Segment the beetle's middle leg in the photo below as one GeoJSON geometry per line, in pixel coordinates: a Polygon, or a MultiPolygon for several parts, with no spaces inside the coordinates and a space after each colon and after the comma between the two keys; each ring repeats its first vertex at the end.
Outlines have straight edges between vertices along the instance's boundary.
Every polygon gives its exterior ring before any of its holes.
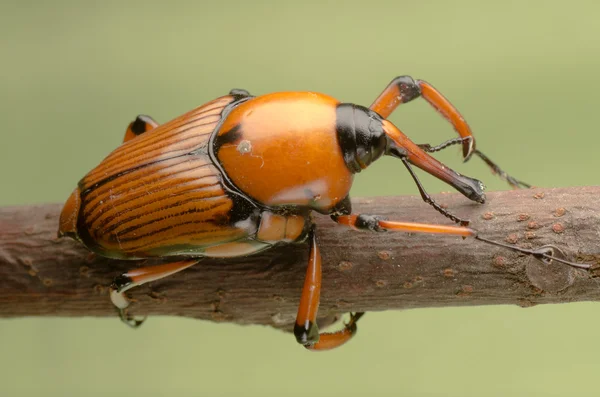
{"type": "Polygon", "coordinates": [[[480,151],[476,149],[475,140],[470,127],[458,110],[436,89],[428,83],[422,80],[416,80],[409,76],[399,76],[392,80],[375,101],[371,104],[370,109],[378,113],[384,118],[388,118],[399,105],[409,102],[419,97],[423,97],[429,104],[451,124],[462,139],[456,140],[450,140],[438,146],[436,151],[454,144],[462,143],[464,161],[468,161],[473,154],[477,155],[491,168],[492,172],[508,182],[514,188],[531,186],[509,175],[480,151]]]}
{"type": "Polygon", "coordinates": [[[317,314],[320,301],[321,281],[321,256],[316,239],[315,228],[313,225],[309,232],[310,250],[309,261],[299,306],[294,329],[294,333],[298,342],[310,350],[329,350],[340,346],[350,340],[355,333],[357,329],[356,323],[364,313],[360,312],[356,313],[351,313],[351,317],[342,330],[336,332],[320,334],[316,321],[317,314]]]}
{"type": "Polygon", "coordinates": [[[149,116],[145,115],[138,115],[135,120],[130,123],[127,128],[124,138],[123,142],[126,142],[136,137],[157,127],[158,123],[149,116]]]}
{"type": "Polygon", "coordinates": [[[199,262],[199,259],[187,260],[159,265],[143,267],[123,273],[115,278],[110,288],[110,297],[112,302],[119,312],[119,316],[123,322],[130,326],[135,327],[139,326],[145,320],[137,320],[125,311],[130,303],[129,299],[125,296],[125,292],[135,287],[149,282],[158,280],[167,277],[194,265],[199,262]]]}

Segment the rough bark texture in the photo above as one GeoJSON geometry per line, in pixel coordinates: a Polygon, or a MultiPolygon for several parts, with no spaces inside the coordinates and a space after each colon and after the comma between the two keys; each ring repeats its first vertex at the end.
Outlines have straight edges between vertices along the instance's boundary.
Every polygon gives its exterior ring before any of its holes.
{"type": "MultiPolygon", "coordinates": [[[[515,304],[526,307],[542,303],[600,300],[600,219],[600,186],[558,189],[537,189],[489,193],[486,205],[478,205],[457,194],[441,194],[435,198],[460,216],[470,218],[472,227],[488,238],[525,246],[557,245],[573,260],[594,264],[592,271],[580,270],[559,264],[545,265],[535,259],[471,239],[419,234],[358,232],[336,225],[327,217],[316,217],[324,268],[320,314],[324,316],[347,311],[376,311],[407,308],[498,304],[515,304]]],[[[0,208],[0,316],[116,316],[107,294],[107,287],[115,276],[142,263],[103,259],[91,253],[71,239],[56,239],[57,221],[61,204],[0,208]]],[[[192,268],[164,280],[145,285],[130,291],[136,302],[130,307],[133,313],[141,315],[173,315],[228,322],[262,324],[290,331],[294,320],[306,266],[308,246],[301,244],[276,248],[259,255],[231,260],[204,260],[192,268]]],[[[355,211],[381,215],[391,219],[432,223],[451,223],[417,197],[385,197],[354,200],[355,211]]]]}

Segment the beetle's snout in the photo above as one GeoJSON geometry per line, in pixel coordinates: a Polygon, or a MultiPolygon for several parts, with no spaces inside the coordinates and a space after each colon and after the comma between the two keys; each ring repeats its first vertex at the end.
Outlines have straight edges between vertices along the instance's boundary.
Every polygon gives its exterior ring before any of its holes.
{"type": "Polygon", "coordinates": [[[77,221],[79,213],[80,203],[81,201],[79,188],[76,188],[69,197],[64,206],[60,215],[59,224],[58,237],[62,237],[65,236],[73,238],[77,238],[77,221]]]}
{"type": "Polygon", "coordinates": [[[484,193],[485,185],[480,181],[476,179],[461,175],[456,182],[455,188],[459,191],[465,196],[471,200],[480,203],[485,203],[486,198],[484,193]]]}

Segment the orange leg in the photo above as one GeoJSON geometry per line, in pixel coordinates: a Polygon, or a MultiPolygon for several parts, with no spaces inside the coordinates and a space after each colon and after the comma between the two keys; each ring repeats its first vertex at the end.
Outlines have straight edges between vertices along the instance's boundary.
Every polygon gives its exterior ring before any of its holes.
{"type": "Polygon", "coordinates": [[[463,147],[463,155],[465,162],[474,154],[481,158],[491,169],[493,173],[497,174],[514,188],[531,186],[512,177],[502,170],[484,154],[476,149],[474,137],[468,124],[460,113],[441,93],[428,83],[422,80],[415,80],[409,76],[401,76],[394,79],[383,91],[370,107],[374,111],[380,114],[383,118],[387,118],[400,104],[409,102],[418,97],[422,97],[441,115],[450,122],[459,135],[459,139],[450,140],[438,146],[420,145],[425,151],[434,152],[451,145],[460,143],[463,147]]]}
{"type": "Polygon", "coordinates": [[[393,221],[383,220],[376,216],[361,214],[350,214],[346,215],[331,216],[336,223],[354,228],[358,230],[368,230],[377,232],[390,231],[396,231],[418,233],[428,233],[452,235],[466,237],[470,236],[474,237],[478,234],[475,230],[462,226],[451,226],[393,221]]]}
{"type": "Polygon", "coordinates": [[[135,328],[140,325],[144,320],[137,320],[125,311],[130,303],[128,299],[125,295],[125,292],[137,286],[164,278],[190,267],[199,262],[198,258],[182,261],[153,266],[139,268],[122,274],[115,278],[110,288],[110,297],[112,302],[119,312],[119,316],[124,323],[135,328]]]}
{"type": "Polygon", "coordinates": [[[134,121],[130,123],[126,131],[123,142],[126,142],[136,137],[157,127],[158,123],[149,116],[143,115],[138,115],[134,121]]]}
{"type": "Polygon", "coordinates": [[[346,215],[332,215],[331,218],[339,224],[344,225],[359,230],[368,230],[377,232],[396,231],[418,233],[426,233],[452,235],[465,237],[473,237],[478,240],[488,244],[497,246],[529,255],[546,263],[550,263],[556,261],[576,268],[585,269],[590,269],[592,265],[573,262],[569,261],[564,258],[564,254],[557,248],[549,245],[543,246],[537,249],[529,249],[511,245],[504,243],[495,241],[479,236],[477,231],[463,226],[451,226],[392,221],[383,220],[376,216],[361,214],[348,214],[346,215]]]}
{"type": "Polygon", "coordinates": [[[294,331],[297,341],[310,350],[329,350],[340,346],[350,340],[357,330],[356,322],[365,313],[353,313],[350,320],[343,329],[337,332],[319,334],[319,330],[317,325],[316,320],[320,299],[321,281],[321,257],[316,240],[314,226],[309,235],[310,243],[310,251],[309,262],[295,324],[294,331]]]}

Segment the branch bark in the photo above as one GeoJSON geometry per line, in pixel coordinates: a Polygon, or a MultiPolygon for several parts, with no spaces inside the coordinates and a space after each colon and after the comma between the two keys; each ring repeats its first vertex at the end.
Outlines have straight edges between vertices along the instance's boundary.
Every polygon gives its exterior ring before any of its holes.
{"type": "MultiPolygon", "coordinates": [[[[535,259],[471,239],[414,234],[357,232],[334,224],[328,217],[317,216],[316,223],[324,265],[320,314],[332,318],[335,313],[351,311],[373,311],[425,307],[501,304],[515,304],[525,307],[546,303],[600,300],[599,276],[600,270],[600,187],[521,190],[489,193],[487,205],[474,204],[457,194],[437,194],[437,201],[451,208],[458,216],[471,218],[471,226],[487,238],[532,247],[553,244],[562,249],[570,259],[595,265],[591,271],[580,270],[559,264],[545,265],[535,259]]],[[[0,317],[41,316],[116,316],[107,294],[107,287],[117,274],[140,265],[139,262],[109,260],[90,253],[71,239],[57,239],[56,234],[60,203],[44,205],[0,208],[0,317]]],[[[142,286],[131,291],[134,301],[130,311],[138,315],[174,315],[247,324],[262,324],[290,331],[295,317],[306,266],[308,246],[301,244],[275,248],[259,255],[228,260],[205,260],[192,268],[161,281],[142,286]]],[[[385,216],[389,219],[433,223],[449,222],[416,196],[355,199],[355,211],[385,216]]]]}

